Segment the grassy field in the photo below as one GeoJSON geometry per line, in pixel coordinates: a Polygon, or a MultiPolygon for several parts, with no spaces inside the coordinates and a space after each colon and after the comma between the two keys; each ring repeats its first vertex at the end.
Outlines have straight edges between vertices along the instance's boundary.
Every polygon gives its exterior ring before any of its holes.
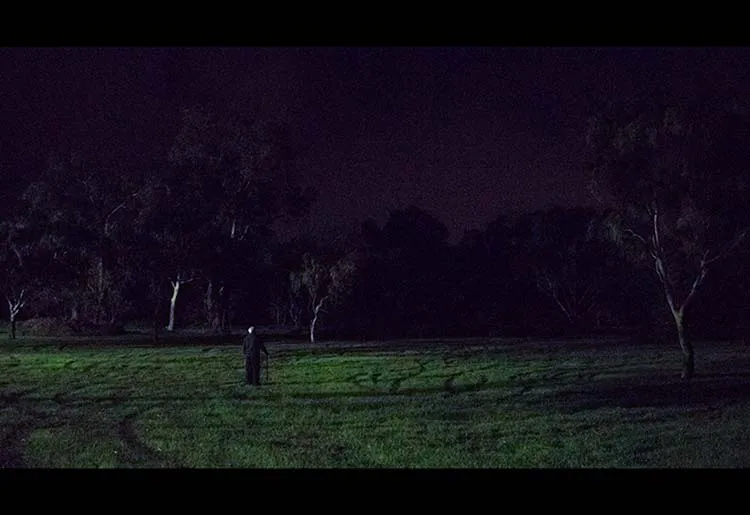
{"type": "Polygon", "coordinates": [[[0,467],[91,468],[308,468],[338,468],[747,467],[750,463],[750,354],[743,343],[697,343],[697,378],[688,386],[679,380],[680,356],[675,344],[640,346],[612,340],[548,341],[486,340],[397,341],[366,344],[339,342],[323,345],[271,343],[270,380],[258,389],[243,385],[244,369],[238,343],[196,339],[154,347],[132,336],[91,340],[28,338],[0,343],[0,467]]]}

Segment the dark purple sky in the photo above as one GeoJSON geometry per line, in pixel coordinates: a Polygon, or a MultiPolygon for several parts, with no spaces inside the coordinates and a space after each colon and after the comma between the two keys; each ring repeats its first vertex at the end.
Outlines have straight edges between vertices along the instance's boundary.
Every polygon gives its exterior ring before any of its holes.
{"type": "Polygon", "coordinates": [[[261,103],[267,115],[285,120],[308,149],[302,161],[309,182],[320,190],[319,202],[301,229],[318,232],[353,226],[370,216],[382,223],[390,210],[415,204],[437,215],[449,228],[455,241],[468,228],[479,228],[502,212],[531,210],[553,205],[574,205],[589,202],[581,162],[581,133],[586,115],[605,96],[663,84],[666,88],[689,88],[697,79],[743,86],[750,83],[750,49],[694,48],[439,48],[435,47],[337,48],[88,48],[0,49],[0,187],[7,187],[13,175],[35,173],[51,149],[66,140],[87,135],[114,158],[136,155],[146,163],[150,154],[162,150],[173,128],[176,107],[231,98],[261,103]]]}

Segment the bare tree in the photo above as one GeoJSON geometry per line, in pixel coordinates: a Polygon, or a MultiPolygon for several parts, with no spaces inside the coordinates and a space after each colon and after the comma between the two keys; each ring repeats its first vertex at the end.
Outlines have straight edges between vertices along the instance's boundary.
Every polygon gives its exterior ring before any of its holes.
{"type": "Polygon", "coordinates": [[[303,292],[306,298],[310,322],[309,329],[309,338],[311,343],[315,343],[315,330],[321,314],[341,301],[351,290],[352,282],[356,270],[355,253],[350,253],[331,264],[327,264],[324,260],[307,252],[303,257],[301,268],[290,273],[290,281],[293,292],[303,292]]]}
{"type": "Polygon", "coordinates": [[[2,240],[0,247],[0,285],[8,305],[10,327],[9,336],[12,340],[16,338],[16,324],[18,315],[30,299],[29,293],[34,290],[38,283],[34,276],[42,273],[40,257],[44,246],[26,221],[17,218],[0,224],[0,233],[2,240]]]}
{"type": "Polygon", "coordinates": [[[6,295],[7,302],[9,307],[10,323],[10,330],[9,335],[10,339],[16,339],[16,318],[20,310],[25,304],[25,297],[24,299],[25,289],[22,288],[18,294],[12,291],[8,292],[6,295]]]}

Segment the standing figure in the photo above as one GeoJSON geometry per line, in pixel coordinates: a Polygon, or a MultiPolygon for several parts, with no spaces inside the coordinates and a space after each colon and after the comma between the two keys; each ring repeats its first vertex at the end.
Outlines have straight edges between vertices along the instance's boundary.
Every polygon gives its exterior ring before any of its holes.
{"type": "Polygon", "coordinates": [[[248,384],[256,386],[260,385],[261,355],[261,350],[268,358],[268,352],[265,346],[255,330],[254,326],[248,327],[248,333],[245,337],[243,343],[243,351],[245,358],[245,362],[246,380],[248,384]]]}

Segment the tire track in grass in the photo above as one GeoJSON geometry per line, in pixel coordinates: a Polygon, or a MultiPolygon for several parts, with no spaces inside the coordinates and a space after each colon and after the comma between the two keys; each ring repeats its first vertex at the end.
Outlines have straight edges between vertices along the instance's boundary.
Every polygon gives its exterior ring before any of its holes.
{"type": "Polygon", "coordinates": [[[19,424],[12,427],[10,431],[0,443],[0,468],[27,468],[28,466],[24,459],[25,444],[32,432],[32,428],[24,424],[19,424]]]}
{"type": "Polygon", "coordinates": [[[365,383],[366,378],[371,376],[366,372],[361,372],[350,376],[345,379],[348,382],[366,391],[375,392],[375,390],[369,385],[365,383]]]}
{"type": "Polygon", "coordinates": [[[442,355],[442,360],[445,367],[448,368],[454,365],[456,361],[456,357],[453,355],[448,351],[442,355]]]}
{"type": "Polygon", "coordinates": [[[24,457],[27,442],[32,434],[36,429],[47,427],[59,427],[65,424],[55,420],[53,416],[29,407],[30,403],[36,401],[23,398],[39,389],[31,388],[26,390],[5,392],[0,393],[0,399],[3,403],[5,408],[12,404],[19,412],[18,417],[30,421],[13,424],[10,430],[0,442],[0,468],[28,468],[29,466],[24,457]]]}
{"type": "Polygon", "coordinates": [[[454,374],[444,381],[443,388],[447,393],[476,392],[484,388],[490,380],[485,375],[481,375],[477,381],[460,386],[455,384],[456,379],[464,373],[457,373],[459,374],[454,374]]]}
{"type": "Polygon", "coordinates": [[[528,404],[529,402],[538,403],[543,401],[541,400],[551,394],[545,389],[550,387],[550,384],[571,373],[571,370],[551,371],[548,368],[543,370],[522,371],[510,377],[508,383],[513,390],[507,396],[511,399],[528,404]]]}
{"type": "Polygon", "coordinates": [[[399,393],[401,385],[404,381],[418,377],[424,374],[427,360],[422,359],[416,362],[416,370],[402,375],[389,380],[386,387],[386,381],[382,379],[384,374],[381,368],[368,372],[362,372],[346,377],[345,381],[369,392],[380,395],[384,393],[395,394],[399,393]]]}
{"type": "MultiPolygon", "coordinates": [[[[22,409],[23,414],[47,422],[33,426],[20,425],[14,428],[6,438],[0,444],[0,468],[9,468],[28,467],[23,458],[23,452],[26,442],[31,434],[38,429],[70,426],[70,420],[62,421],[57,416],[22,409]]],[[[140,442],[132,425],[133,420],[139,413],[131,413],[123,418],[118,425],[118,433],[123,451],[118,457],[118,465],[123,466],[130,466],[135,462],[142,466],[161,466],[163,462],[157,452],[140,442]]],[[[88,405],[92,402],[109,403],[113,409],[122,406],[126,400],[124,396],[95,397],[86,400],[78,399],[73,400],[64,392],[58,392],[49,399],[62,407],[80,404],[88,405]]],[[[15,395],[16,400],[21,396],[15,395]]]]}
{"type": "Polygon", "coordinates": [[[407,380],[416,378],[421,376],[425,372],[426,368],[426,360],[422,359],[416,361],[417,369],[416,373],[408,374],[404,376],[395,378],[391,381],[389,393],[393,394],[397,393],[400,388],[402,383],[407,380]]]}
{"type": "Polygon", "coordinates": [[[56,429],[65,427],[69,424],[58,416],[41,413],[34,411],[25,411],[25,415],[29,417],[33,417],[33,423],[21,423],[14,426],[8,434],[0,443],[0,468],[33,468],[26,461],[24,457],[28,442],[35,431],[45,429],[56,429]]]}
{"type": "Polygon", "coordinates": [[[476,383],[472,383],[465,386],[465,391],[476,392],[480,390],[487,384],[489,380],[486,376],[482,375],[476,383]]]}
{"type": "MultiPolygon", "coordinates": [[[[496,364],[486,364],[479,367],[470,367],[470,369],[456,370],[443,382],[443,390],[451,394],[466,392],[476,392],[484,388],[489,382],[489,378],[484,374],[479,374],[477,382],[469,382],[464,385],[457,385],[456,380],[460,377],[471,373],[486,372],[494,369],[496,364]]],[[[443,355],[443,363],[446,369],[452,368],[456,369],[456,365],[460,358],[469,356],[463,352],[455,352],[443,355]]],[[[465,361],[463,361],[465,367],[465,361]]]]}
{"type": "Polygon", "coordinates": [[[369,375],[369,376],[372,383],[373,387],[374,390],[379,389],[378,387],[378,383],[379,379],[382,375],[382,371],[379,369],[371,371],[369,375]]]}
{"type": "Polygon", "coordinates": [[[12,389],[5,391],[0,391],[0,401],[4,404],[16,404],[22,401],[24,397],[39,390],[36,386],[31,388],[12,389]]]}
{"type": "Polygon", "coordinates": [[[86,373],[90,371],[97,366],[97,363],[93,363],[91,362],[82,364],[80,360],[70,359],[63,364],[63,369],[75,369],[76,373],[80,374],[82,373],[86,373]]]}
{"type": "Polygon", "coordinates": [[[449,378],[444,381],[443,388],[446,392],[451,393],[456,393],[454,383],[459,374],[454,374],[450,376],[449,377],[449,378]]]}
{"type": "MultiPolygon", "coordinates": [[[[383,371],[379,368],[370,372],[360,372],[346,377],[345,381],[367,392],[379,395],[386,393],[393,395],[401,393],[409,393],[410,389],[402,389],[402,385],[406,381],[424,376],[428,365],[432,360],[428,358],[417,359],[414,365],[409,366],[404,373],[387,381],[383,380],[383,371]]],[[[480,374],[475,382],[460,386],[456,385],[456,379],[470,371],[463,370],[456,370],[457,356],[444,354],[441,359],[445,368],[452,373],[442,382],[442,389],[449,393],[458,393],[463,391],[474,392],[481,390],[490,382],[487,374],[480,374]]],[[[469,372],[486,372],[494,369],[497,365],[489,364],[472,370],[469,372]]],[[[434,379],[440,381],[440,375],[434,379]]]]}
{"type": "MultiPolygon", "coordinates": [[[[448,393],[452,394],[457,392],[455,381],[463,372],[460,371],[455,373],[450,374],[448,378],[443,382],[443,390],[448,393]]],[[[448,350],[442,356],[443,365],[447,372],[449,369],[453,368],[457,360],[457,358],[448,350]]]]}
{"type": "Polygon", "coordinates": [[[120,421],[118,425],[118,434],[121,443],[122,453],[118,455],[118,465],[125,466],[130,466],[155,467],[164,465],[164,461],[157,450],[150,447],[141,441],[136,432],[133,423],[139,413],[135,412],[124,416],[120,421]]]}

